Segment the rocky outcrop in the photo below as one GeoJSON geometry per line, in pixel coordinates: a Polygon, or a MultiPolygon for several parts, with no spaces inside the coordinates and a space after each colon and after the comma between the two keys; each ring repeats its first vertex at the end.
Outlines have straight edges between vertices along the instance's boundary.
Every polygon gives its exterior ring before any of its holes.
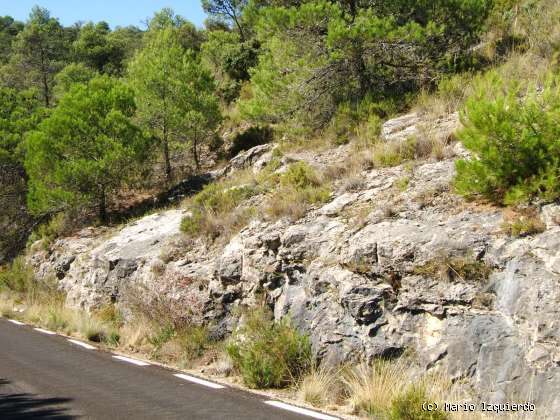
{"type": "MultiPolygon", "coordinates": [[[[182,238],[179,229],[182,210],[169,210],[142,218],[116,231],[83,231],[77,237],[58,240],[49,254],[39,251],[31,258],[39,275],[57,275],[71,305],[91,308],[110,301],[124,301],[126,288],[141,285],[182,304],[196,306],[202,320],[209,323],[219,336],[230,332],[236,308],[253,305],[265,299],[278,319],[289,314],[296,326],[309,334],[316,354],[327,363],[397,356],[409,347],[415,349],[426,369],[441,368],[455,378],[467,378],[477,395],[494,402],[531,399],[555,412],[560,412],[560,316],[560,205],[544,206],[541,213],[548,229],[539,235],[515,239],[502,233],[502,209],[466,203],[450,192],[449,185],[454,173],[453,160],[427,161],[414,167],[407,166],[362,171],[360,187],[347,192],[343,179],[336,183],[332,200],[295,222],[287,220],[268,222],[257,218],[224,246],[182,238]],[[450,259],[466,261],[481,269],[484,275],[461,274],[449,263],[450,259]]],[[[323,158],[313,155],[311,163],[320,164],[323,158]]],[[[252,166],[259,160],[248,158],[252,166]]]]}
{"type": "Polygon", "coordinates": [[[458,113],[451,114],[434,119],[426,119],[424,116],[414,112],[388,121],[383,124],[381,131],[381,139],[387,142],[400,142],[405,141],[411,138],[426,137],[438,140],[447,140],[459,126],[459,117],[458,113]]]}

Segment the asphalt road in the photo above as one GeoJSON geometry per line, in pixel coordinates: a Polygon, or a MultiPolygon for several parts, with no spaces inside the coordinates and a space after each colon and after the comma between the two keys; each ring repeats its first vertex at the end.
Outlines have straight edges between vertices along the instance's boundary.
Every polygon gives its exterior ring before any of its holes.
{"type": "Polygon", "coordinates": [[[28,326],[15,325],[4,319],[0,319],[0,419],[135,419],[301,419],[310,418],[266,404],[264,397],[230,388],[214,389],[175,377],[176,372],[152,365],[139,366],[116,359],[112,353],[79,347],[61,336],[43,334],[28,326]]]}

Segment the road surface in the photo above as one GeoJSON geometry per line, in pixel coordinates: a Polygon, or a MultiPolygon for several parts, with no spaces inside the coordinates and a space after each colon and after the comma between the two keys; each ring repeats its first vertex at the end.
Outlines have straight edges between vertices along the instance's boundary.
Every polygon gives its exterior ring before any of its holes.
{"type": "Polygon", "coordinates": [[[270,404],[279,404],[258,395],[202,381],[190,376],[182,378],[174,376],[179,373],[153,365],[142,366],[134,364],[135,360],[118,360],[114,354],[71,342],[67,338],[42,332],[26,325],[18,325],[0,317],[0,419],[132,419],[136,420],[147,419],[308,419],[313,417],[327,420],[332,417],[313,412],[298,414],[270,404]]]}

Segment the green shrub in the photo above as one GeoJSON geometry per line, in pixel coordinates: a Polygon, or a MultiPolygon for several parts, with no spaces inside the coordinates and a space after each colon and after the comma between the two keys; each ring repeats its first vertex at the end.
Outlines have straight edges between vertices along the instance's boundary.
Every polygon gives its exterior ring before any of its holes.
{"type": "Polygon", "coordinates": [[[40,224],[35,231],[33,231],[29,238],[28,243],[31,244],[39,240],[43,241],[42,247],[47,250],[49,246],[59,237],[64,233],[66,222],[64,213],[59,213],[49,220],[48,222],[40,224]]]}
{"type": "Polygon", "coordinates": [[[410,385],[404,392],[399,395],[392,401],[390,411],[388,416],[389,420],[445,420],[449,418],[447,414],[440,410],[430,411],[423,410],[422,405],[430,400],[424,387],[420,385],[410,385]]]}
{"type": "Polygon", "coordinates": [[[332,134],[334,144],[339,145],[348,143],[356,125],[357,116],[355,111],[351,107],[349,103],[343,103],[338,106],[337,111],[330,123],[329,130],[332,134]]]}
{"type": "Polygon", "coordinates": [[[383,124],[383,120],[379,116],[375,114],[371,114],[368,118],[360,123],[356,128],[356,135],[358,139],[360,146],[367,147],[372,146],[379,138],[383,124]]]}
{"type": "Polygon", "coordinates": [[[410,178],[406,176],[405,176],[396,180],[394,184],[401,192],[403,192],[407,190],[410,183],[410,178]]]}
{"type": "Polygon", "coordinates": [[[246,385],[252,388],[281,388],[295,383],[304,374],[309,370],[311,359],[311,346],[308,338],[300,333],[292,327],[287,319],[275,323],[267,312],[261,309],[257,309],[248,316],[245,324],[239,328],[227,346],[227,351],[234,363],[235,368],[239,370],[246,385]]]}
{"type": "Polygon", "coordinates": [[[196,236],[203,231],[203,223],[205,220],[204,213],[198,209],[193,209],[191,212],[191,216],[187,216],[182,219],[180,227],[181,231],[191,236],[196,236]]]}
{"type": "Polygon", "coordinates": [[[459,160],[456,164],[457,173],[454,183],[457,192],[467,197],[480,196],[498,203],[512,204],[525,202],[537,197],[549,202],[560,197],[560,141],[560,125],[558,121],[560,114],[560,76],[549,76],[541,90],[534,86],[524,89],[520,83],[506,82],[496,75],[491,75],[489,80],[467,102],[466,111],[463,117],[464,129],[458,134],[466,148],[474,154],[471,160],[459,160]]]}
{"type": "Polygon", "coordinates": [[[374,147],[373,156],[373,162],[376,167],[390,167],[397,166],[407,161],[415,158],[417,142],[415,138],[410,138],[405,141],[398,141],[390,143],[381,142],[376,144],[374,147]]]}
{"type": "Polygon", "coordinates": [[[321,184],[320,180],[315,171],[306,163],[301,161],[291,164],[288,168],[285,173],[282,174],[280,178],[280,184],[285,187],[292,187],[296,189],[304,189],[310,187],[316,187],[321,184]]]}
{"type": "Polygon", "coordinates": [[[210,346],[210,340],[207,328],[203,326],[189,326],[178,332],[177,337],[182,349],[183,357],[187,360],[192,360],[201,357],[210,346]]]}
{"type": "Polygon", "coordinates": [[[63,303],[62,301],[60,307],[54,307],[49,309],[47,315],[46,323],[46,327],[50,330],[55,331],[62,331],[66,330],[69,326],[70,322],[67,316],[66,317],[63,310],[61,310],[63,307],[63,303]]]}
{"type": "Polygon", "coordinates": [[[32,268],[26,264],[24,257],[20,256],[15,259],[9,267],[3,270],[0,269],[0,290],[4,289],[7,290],[19,293],[25,293],[35,288],[35,281],[32,268]]]}
{"type": "Polygon", "coordinates": [[[239,205],[244,200],[252,196],[255,192],[254,188],[247,186],[230,186],[218,183],[206,185],[203,190],[195,196],[193,200],[195,207],[209,211],[213,211],[216,212],[229,210],[239,205]]]}
{"type": "Polygon", "coordinates": [[[323,203],[328,201],[331,196],[331,191],[329,186],[323,184],[318,174],[309,165],[304,162],[297,162],[290,165],[286,171],[279,176],[278,180],[280,187],[270,196],[266,206],[266,213],[274,219],[287,216],[293,220],[297,220],[305,214],[310,205],[323,203]]]}
{"type": "Polygon", "coordinates": [[[156,350],[172,339],[176,334],[175,328],[170,324],[164,325],[159,328],[157,328],[155,332],[148,338],[149,343],[153,345],[156,350]]]}
{"type": "Polygon", "coordinates": [[[233,186],[223,183],[214,183],[206,186],[201,192],[194,196],[189,207],[191,215],[183,218],[181,224],[181,231],[192,236],[200,236],[205,235],[209,236],[213,239],[225,233],[232,232],[246,224],[254,214],[253,209],[249,208],[245,209],[237,209],[242,202],[257,193],[257,189],[253,186],[246,185],[240,186],[233,186]]]}

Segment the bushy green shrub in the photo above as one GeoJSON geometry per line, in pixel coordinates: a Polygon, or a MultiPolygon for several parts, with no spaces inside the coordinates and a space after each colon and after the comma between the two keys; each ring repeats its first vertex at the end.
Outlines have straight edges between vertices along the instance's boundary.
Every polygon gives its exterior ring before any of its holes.
{"type": "Polygon", "coordinates": [[[416,147],[417,143],[416,139],[411,137],[405,141],[400,141],[389,143],[382,142],[375,144],[373,152],[373,162],[376,167],[392,167],[397,166],[408,160],[414,159],[416,152],[416,147]]]}
{"type": "Polygon", "coordinates": [[[280,184],[285,187],[291,187],[297,189],[304,189],[308,187],[315,187],[321,184],[320,180],[315,171],[307,163],[299,161],[290,165],[286,171],[280,178],[280,184]]]}
{"type": "Polygon", "coordinates": [[[250,186],[229,186],[218,183],[214,183],[208,185],[199,193],[194,198],[193,203],[200,208],[217,212],[234,208],[244,200],[252,196],[256,191],[250,186]]]}
{"type": "Polygon", "coordinates": [[[28,243],[31,244],[39,240],[43,241],[42,247],[46,249],[59,237],[64,233],[66,222],[64,213],[58,213],[47,222],[40,224],[35,231],[33,231],[29,238],[28,243]]]}
{"type": "Polygon", "coordinates": [[[450,417],[444,412],[439,410],[431,411],[423,410],[422,405],[429,400],[427,393],[424,387],[420,385],[411,385],[403,393],[399,395],[392,401],[390,411],[388,417],[389,420],[445,420],[450,417]]]}
{"type": "Polygon", "coordinates": [[[35,287],[35,282],[32,268],[26,264],[24,257],[20,256],[15,259],[10,266],[3,270],[0,268],[0,290],[4,289],[7,290],[20,293],[24,293],[29,291],[35,287]]]}
{"type": "Polygon", "coordinates": [[[198,235],[203,229],[202,229],[204,222],[205,218],[203,213],[198,209],[193,209],[190,216],[183,217],[181,223],[180,228],[182,232],[192,236],[198,235]]]}
{"type": "Polygon", "coordinates": [[[191,360],[203,356],[204,352],[212,345],[207,327],[201,326],[189,326],[178,332],[177,336],[182,350],[183,356],[186,360],[191,360]]]}
{"type": "Polygon", "coordinates": [[[257,193],[257,188],[251,185],[233,186],[222,183],[214,183],[208,185],[199,193],[193,198],[189,208],[191,215],[184,217],[181,223],[181,231],[192,236],[199,236],[206,234],[213,237],[220,236],[219,222],[227,222],[228,227],[235,228],[244,224],[253,216],[253,209],[236,209],[242,202],[257,193]]]}
{"type": "Polygon", "coordinates": [[[176,334],[176,331],[172,324],[166,324],[168,325],[163,325],[158,328],[155,332],[148,337],[148,340],[154,347],[157,351],[164,344],[171,340],[176,334]]]}
{"type": "Polygon", "coordinates": [[[356,131],[356,135],[359,141],[359,145],[367,147],[373,145],[379,138],[382,129],[383,121],[380,117],[375,114],[371,114],[367,119],[363,121],[357,126],[356,131]]]}
{"type": "Polygon", "coordinates": [[[457,192],[468,197],[482,196],[495,202],[509,204],[525,202],[537,197],[547,201],[554,200],[560,196],[560,184],[557,180],[560,176],[560,132],[560,77],[550,75],[542,88],[533,85],[527,88],[518,83],[505,82],[496,75],[491,75],[488,83],[484,83],[477,93],[467,101],[466,110],[463,116],[464,129],[459,133],[459,137],[467,149],[473,153],[473,158],[466,160],[459,160],[456,164],[457,173],[454,184],[457,192]]]}
{"type": "Polygon", "coordinates": [[[235,333],[227,347],[227,351],[234,363],[235,368],[239,370],[246,385],[252,388],[281,388],[294,383],[309,370],[311,359],[311,346],[308,338],[300,333],[292,327],[287,319],[277,322],[272,321],[270,314],[262,309],[257,309],[247,316],[246,323],[235,333]]]}

